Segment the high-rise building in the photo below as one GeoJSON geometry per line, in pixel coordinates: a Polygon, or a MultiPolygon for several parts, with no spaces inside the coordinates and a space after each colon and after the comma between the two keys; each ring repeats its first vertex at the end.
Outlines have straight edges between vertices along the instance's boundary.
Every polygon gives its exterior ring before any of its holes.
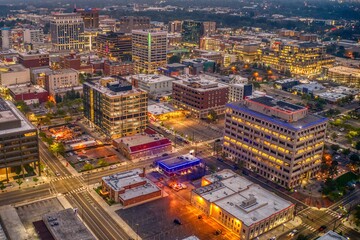
{"type": "Polygon", "coordinates": [[[195,44],[199,44],[200,40],[200,38],[202,35],[203,26],[202,28],[202,22],[191,20],[184,20],[182,24],[182,33],[181,31],[183,42],[195,44]]]}
{"type": "Polygon", "coordinates": [[[127,33],[131,33],[133,29],[134,30],[140,30],[149,29],[150,27],[150,19],[149,17],[135,16],[123,16],[125,17],[120,17],[120,18],[116,23],[116,31],[118,32],[127,33]]]}
{"type": "Polygon", "coordinates": [[[209,36],[216,33],[216,22],[207,21],[202,23],[202,35],[205,36],[209,36]]]}
{"type": "Polygon", "coordinates": [[[24,32],[24,43],[34,44],[39,43],[44,43],[44,34],[42,29],[25,29],[24,32]]]}
{"type": "Polygon", "coordinates": [[[202,78],[203,77],[193,77],[186,79],[182,79],[178,81],[174,81],[172,89],[173,89],[173,103],[175,107],[182,109],[187,110],[193,115],[198,118],[207,118],[209,113],[213,111],[218,115],[224,115],[225,105],[228,101],[228,95],[229,87],[224,84],[202,78]]]}
{"type": "Polygon", "coordinates": [[[65,50],[80,50],[84,49],[84,22],[82,18],[79,14],[75,13],[57,13],[52,15],[52,17],[50,21],[50,25],[51,39],[54,49],[58,51],[65,50]]]}
{"type": "Polygon", "coordinates": [[[168,24],[168,32],[171,33],[181,33],[182,29],[182,21],[176,20],[174,21],[170,21],[168,24]]]}
{"type": "Polygon", "coordinates": [[[106,57],[110,59],[111,60],[115,60],[129,61],[131,60],[132,44],[132,36],[129,34],[109,32],[110,33],[103,34],[99,34],[97,37],[97,52],[100,57],[106,57]]]}
{"type": "Polygon", "coordinates": [[[84,115],[90,123],[99,129],[109,137],[113,138],[117,138],[132,135],[137,133],[141,133],[146,129],[148,122],[147,112],[148,102],[148,97],[146,92],[142,90],[133,88],[132,85],[125,80],[111,77],[105,77],[97,81],[88,81],[83,84],[84,102],[84,115]]]}
{"type": "Polygon", "coordinates": [[[144,73],[151,74],[157,72],[159,67],[165,67],[167,63],[167,32],[163,31],[145,30],[132,30],[132,59],[134,63],[134,73],[144,73]]]}
{"type": "Polygon", "coordinates": [[[100,9],[98,8],[88,8],[84,9],[76,8],[74,10],[75,13],[79,13],[83,19],[85,28],[94,29],[100,28],[99,27],[99,13],[100,9]]]}
{"type": "Polygon", "coordinates": [[[9,177],[17,175],[14,172],[20,171],[21,175],[32,172],[38,167],[40,168],[40,162],[38,146],[37,130],[16,107],[16,106],[11,103],[0,98],[0,170],[0,181],[5,180],[9,180],[9,177]]]}
{"type": "Polygon", "coordinates": [[[12,46],[11,29],[7,27],[3,27],[5,28],[1,28],[0,33],[1,31],[1,43],[0,45],[2,50],[7,50],[11,48],[12,46]]]}
{"type": "Polygon", "coordinates": [[[307,42],[293,42],[289,43],[281,42],[276,44],[279,46],[274,46],[270,49],[264,50],[262,54],[262,62],[274,68],[279,71],[284,72],[289,71],[294,74],[308,75],[317,73],[321,73],[323,67],[328,67],[333,65],[335,60],[334,57],[327,55],[325,46],[317,43],[307,42]]]}
{"type": "Polygon", "coordinates": [[[224,152],[230,159],[236,163],[242,163],[243,167],[267,179],[287,188],[293,188],[316,176],[320,168],[322,158],[327,125],[327,119],[316,115],[309,114],[306,107],[295,105],[268,96],[252,97],[246,98],[241,102],[227,104],[225,123],[225,128],[223,148],[224,152]]]}

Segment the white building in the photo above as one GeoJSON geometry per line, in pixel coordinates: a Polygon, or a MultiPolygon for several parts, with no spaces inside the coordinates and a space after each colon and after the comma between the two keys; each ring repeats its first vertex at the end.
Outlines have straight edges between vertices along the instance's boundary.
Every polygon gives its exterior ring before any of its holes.
{"type": "Polygon", "coordinates": [[[45,86],[46,90],[50,93],[48,94],[54,96],[59,90],[64,89],[70,90],[73,88],[78,87],[80,86],[79,79],[79,72],[73,69],[58,69],[60,70],[55,70],[51,73],[47,75],[46,74],[45,82],[45,86]]]}
{"type": "Polygon", "coordinates": [[[24,32],[24,43],[36,44],[37,43],[43,43],[44,41],[44,34],[42,29],[25,29],[24,32]]]}
{"type": "Polygon", "coordinates": [[[22,65],[18,64],[15,65],[5,66],[0,67],[0,87],[6,87],[10,85],[13,85],[26,83],[30,83],[30,69],[26,68],[22,65]]]}
{"type": "Polygon", "coordinates": [[[252,95],[252,92],[253,88],[252,84],[230,84],[229,87],[229,102],[235,102],[240,101],[244,99],[244,97],[252,95]]]}
{"type": "Polygon", "coordinates": [[[132,75],[130,78],[134,84],[144,91],[148,92],[150,98],[156,99],[164,96],[168,96],[171,95],[172,91],[172,82],[176,80],[175,79],[167,76],[162,75],[150,74],[139,74],[135,75],[132,75]]]}
{"type": "Polygon", "coordinates": [[[294,218],[294,211],[295,205],[288,201],[265,189],[228,169],[213,174],[202,177],[202,187],[193,190],[191,194],[191,202],[194,206],[202,211],[207,215],[211,217],[238,236],[242,240],[253,239],[262,234],[294,218]]]}
{"type": "Polygon", "coordinates": [[[3,50],[7,50],[11,48],[12,46],[11,29],[6,27],[5,27],[1,29],[1,49],[3,50]]]}
{"type": "Polygon", "coordinates": [[[314,93],[325,89],[325,87],[321,84],[315,82],[311,82],[308,84],[303,84],[297,85],[292,87],[292,90],[296,91],[303,94],[314,94],[314,93]]]}

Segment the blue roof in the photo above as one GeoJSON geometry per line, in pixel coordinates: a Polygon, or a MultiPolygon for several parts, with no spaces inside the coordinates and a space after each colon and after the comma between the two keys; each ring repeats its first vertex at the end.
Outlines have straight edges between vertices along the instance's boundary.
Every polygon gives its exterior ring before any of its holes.
{"type": "Polygon", "coordinates": [[[180,171],[184,169],[190,168],[190,167],[198,165],[201,161],[199,158],[188,158],[187,160],[185,156],[185,158],[181,158],[177,157],[179,158],[173,158],[164,160],[157,162],[160,168],[168,172],[173,172],[180,171]]]}
{"type": "Polygon", "coordinates": [[[271,122],[275,124],[283,126],[296,131],[303,129],[322,123],[326,122],[329,120],[327,118],[309,114],[309,115],[304,118],[294,122],[287,122],[278,118],[271,117],[261,113],[257,112],[237,103],[228,103],[226,106],[236,110],[242,111],[269,122],[271,122]]]}

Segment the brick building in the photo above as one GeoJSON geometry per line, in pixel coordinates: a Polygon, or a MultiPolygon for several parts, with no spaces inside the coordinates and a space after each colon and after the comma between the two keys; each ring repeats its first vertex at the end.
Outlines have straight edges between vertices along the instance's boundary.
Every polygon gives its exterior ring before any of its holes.
{"type": "Polygon", "coordinates": [[[120,75],[120,76],[125,75],[129,75],[134,74],[134,70],[133,63],[131,62],[127,62],[109,61],[105,61],[104,64],[104,74],[105,76],[120,75]]]}
{"type": "Polygon", "coordinates": [[[37,51],[32,51],[21,53],[19,53],[18,60],[19,64],[21,64],[25,67],[28,68],[41,67],[45,66],[49,66],[49,53],[44,51],[36,50],[37,51]]]}

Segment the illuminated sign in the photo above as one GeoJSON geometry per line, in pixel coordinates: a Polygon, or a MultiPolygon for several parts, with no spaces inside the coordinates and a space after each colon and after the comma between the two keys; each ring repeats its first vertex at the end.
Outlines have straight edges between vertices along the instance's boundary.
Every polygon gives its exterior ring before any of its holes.
{"type": "Polygon", "coordinates": [[[37,135],[36,134],[36,132],[31,132],[24,134],[25,137],[29,137],[37,135]]]}

